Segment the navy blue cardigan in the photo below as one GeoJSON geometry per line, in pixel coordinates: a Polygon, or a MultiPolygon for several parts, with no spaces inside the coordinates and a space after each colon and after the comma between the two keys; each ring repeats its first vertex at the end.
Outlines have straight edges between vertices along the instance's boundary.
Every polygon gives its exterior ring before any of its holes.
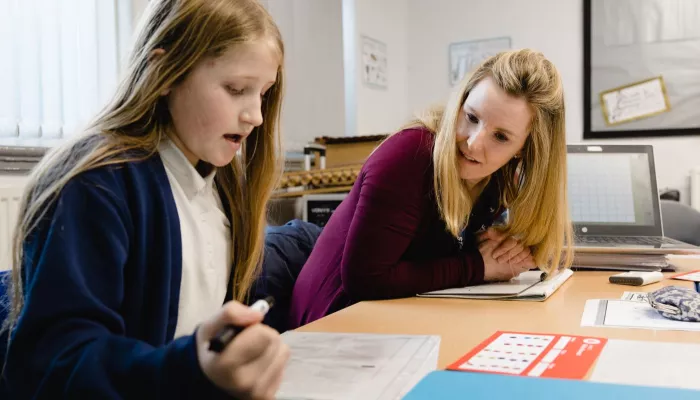
{"type": "Polygon", "coordinates": [[[61,192],[56,202],[25,244],[26,260],[23,273],[25,296],[24,310],[13,333],[5,371],[12,398],[96,398],[105,399],[128,398],[223,398],[228,397],[208,380],[199,367],[194,335],[173,340],[177,319],[181,269],[181,240],[178,213],[161,159],[157,155],[142,162],[125,164],[88,171],[71,180],[61,192]]]}

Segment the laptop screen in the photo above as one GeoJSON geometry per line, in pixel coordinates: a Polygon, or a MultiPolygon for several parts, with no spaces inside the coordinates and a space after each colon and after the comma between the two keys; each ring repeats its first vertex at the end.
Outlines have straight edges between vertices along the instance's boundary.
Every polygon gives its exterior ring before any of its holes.
{"type": "Polygon", "coordinates": [[[608,227],[651,228],[657,224],[655,206],[656,185],[652,178],[650,155],[642,149],[638,152],[629,152],[629,148],[619,153],[610,148],[603,152],[570,152],[567,156],[569,201],[572,221],[578,226],[608,227]]]}

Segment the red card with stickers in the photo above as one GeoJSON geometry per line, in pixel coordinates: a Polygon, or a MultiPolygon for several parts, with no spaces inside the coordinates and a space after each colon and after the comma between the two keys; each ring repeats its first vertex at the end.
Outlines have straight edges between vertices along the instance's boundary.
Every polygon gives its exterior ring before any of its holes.
{"type": "Polygon", "coordinates": [[[530,333],[502,332],[500,330],[446,369],[450,370],[492,373],[525,376],[554,378],[583,379],[595,362],[607,342],[605,338],[569,335],[530,333]]]}

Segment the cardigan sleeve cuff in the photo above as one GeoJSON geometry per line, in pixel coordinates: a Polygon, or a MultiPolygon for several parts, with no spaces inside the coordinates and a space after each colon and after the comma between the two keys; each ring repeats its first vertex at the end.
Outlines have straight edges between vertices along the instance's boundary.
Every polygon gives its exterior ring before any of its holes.
{"type": "Polygon", "coordinates": [[[204,373],[199,363],[198,358],[196,342],[196,331],[189,337],[185,354],[186,360],[191,369],[190,374],[192,381],[192,386],[194,398],[231,400],[233,397],[215,385],[209,379],[204,373]]]}
{"type": "Polygon", "coordinates": [[[475,252],[470,252],[465,254],[464,263],[464,268],[465,286],[472,286],[485,283],[485,267],[483,258],[478,250],[475,252]]]}

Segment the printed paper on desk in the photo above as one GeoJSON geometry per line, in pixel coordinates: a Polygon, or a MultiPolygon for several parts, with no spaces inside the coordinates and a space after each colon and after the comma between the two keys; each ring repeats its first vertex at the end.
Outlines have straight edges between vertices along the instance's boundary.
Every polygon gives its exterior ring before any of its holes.
{"type": "Polygon", "coordinates": [[[700,270],[695,270],[697,271],[694,271],[678,274],[671,277],[672,279],[683,280],[691,281],[696,282],[700,282],[700,270]]]}
{"type": "Polygon", "coordinates": [[[333,399],[342,400],[394,400],[402,397],[422,378],[437,367],[440,340],[440,336],[418,335],[323,333],[289,331],[282,335],[283,341],[290,346],[291,358],[286,366],[283,381],[276,396],[277,400],[292,399],[319,400],[333,399]]]}
{"type": "Polygon", "coordinates": [[[573,271],[569,269],[565,269],[550,279],[545,281],[540,282],[543,273],[540,271],[531,271],[525,272],[507,282],[502,282],[434,291],[417,295],[421,297],[455,298],[472,299],[489,299],[543,301],[550,297],[566,280],[572,276],[573,271]]]}
{"type": "Polygon", "coordinates": [[[601,354],[590,377],[591,381],[608,383],[692,389],[700,390],[700,379],[697,379],[698,360],[700,360],[700,345],[687,343],[674,343],[620,340],[609,340],[601,354]]]}
{"type": "Polygon", "coordinates": [[[448,367],[449,370],[483,372],[524,376],[575,379],[580,379],[584,378],[607,342],[606,338],[551,334],[543,334],[504,332],[499,331],[493,335],[459,360],[448,367]]]}
{"type": "Polygon", "coordinates": [[[660,330],[669,330],[700,331],[700,323],[679,321],[668,319],[664,317],[654,309],[647,303],[623,300],[590,299],[586,301],[581,321],[581,326],[605,327],[634,328],[660,330]]]}

